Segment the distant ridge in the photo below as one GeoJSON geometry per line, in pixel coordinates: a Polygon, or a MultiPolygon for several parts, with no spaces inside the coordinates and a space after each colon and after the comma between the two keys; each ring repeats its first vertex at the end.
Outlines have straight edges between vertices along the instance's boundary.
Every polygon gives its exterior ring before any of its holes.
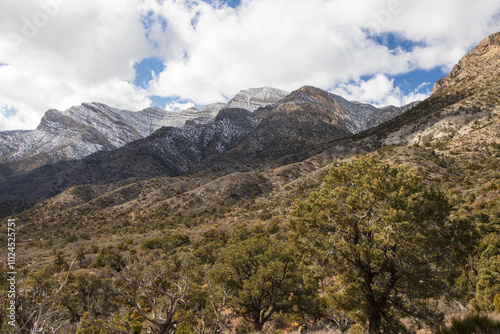
{"type": "Polygon", "coordinates": [[[137,180],[160,176],[177,176],[214,167],[228,172],[243,164],[257,165],[262,161],[290,154],[299,154],[303,159],[315,153],[308,148],[323,145],[337,139],[347,137],[376,125],[407,110],[407,108],[390,108],[378,109],[370,105],[350,102],[338,96],[312,86],[305,86],[280,99],[284,92],[268,88],[241,92],[227,104],[252,108],[259,107],[254,112],[241,108],[228,108],[220,110],[214,120],[208,123],[188,121],[181,127],[163,127],[144,139],[133,141],[116,150],[97,152],[80,160],[59,162],[54,164],[45,164],[37,169],[8,178],[1,186],[0,201],[11,203],[10,208],[17,207],[16,201],[23,198],[21,208],[57,194],[72,186],[82,184],[105,184],[129,179],[137,180]],[[264,101],[278,101],[262,108],[264,101]]]}
{"type": "Polygon", "coordinates": [[[10,169],[17,173],[24,173],[46,164],[54,163],[58,161],[80,159],[98,151],[108,151],[116,149],[130,142],[147,137],[160,128],[166,126],[181,127],[187,122],[194,124],[206,124],[213,121],[219,111],[225,108],[244,108],[251,111],[263,106],[274,103],[289,94],[287,92],[267,87],[243,90],[227,103],[217,103],[197,108],[191,108],[179,111],[167,111],[159,108],[151,107],[137,112],[116,109],[101,103],[84,103],[79,106],[74,106],[64,111],[52,109],[47,111],[36,129],[32,131],[12,131],[0,132],[0,163],[11,163],[10,169]]]}

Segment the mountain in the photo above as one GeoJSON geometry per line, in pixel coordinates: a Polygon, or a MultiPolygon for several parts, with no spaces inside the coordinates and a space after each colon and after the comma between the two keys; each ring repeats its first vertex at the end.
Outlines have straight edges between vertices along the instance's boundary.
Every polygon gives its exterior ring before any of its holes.
{"type": "MultiPolygon", "coordinates": [[[[462,58],[449,74],[435,83],[430,97],[411,110],[409,114],[404,117],[397,117],[389,121],[380,129],[372,129],[372,134],[375,130],[379,138],[383,138],[379,144],[384,145],[400,144],[407,145],[447,145],[451,141],[467,141],[476,134],[490,130],[491,134],[484,134],[484,143],[491,143],[496,141],[497,134],[490,126],[476,129],[475,125],[486,118],[490,119],[491,126],[499,121],[494,117],[498,112],[500,101],[500,33],[495,33],[484,39],[481,43],[462,58]]],[[[473,146],[477,146],[478,142],[473,146]]]]}
{"type": "Polygon", "coordinates": [[[450,94],[453,90],[454,92],[463,91],[475,91],[499,87],[500,82],[499,78],[500,72],[498,59],[500,59],[500,32],[488,36],[483,40],[471,51],[456,64],[450,73],[435,83],[432,92],[433,96],[443,93],[450,94]]]}
{"type": "MultiPolygon", "coordinates": [[[[369,105],[353,102],[314,87],[305,86],[283,97],[266,87],[257,92],[252,90],[240,92],[228,105],[239,105],[256,111],[235,108],[220,110],[212,123],[189,121],[182,127],[165,127],[140,140],[131,142],[116,150],[98,152],[78,161],[67,161],[45,165],[33,171],[12,177],[0,183],[0,203],[3,215],[21,211],[45,199],[63,192],[69,188],[85,184],[100,185],[113,184],[130,185],[155,177],[174,177],[201,172],[215,173],[213,177],[262,169],[267,170],[312,159],[327,164],[338,158],[381,149],[386,146],[417,147],[437,147],[439,152],[464,152],[464,156],[477,156],[481,152],[487,152],[498,143],[498,107],[500,103],[498,41],[499,33],[489,37],[463,58],[449,75],[436,83],[431,97],[419,103],[399,108],[392,107],[379,109],[369,105]],[[260,100],[275,101],[266,106],[259,106],[260,100]],[[470,151],[466,146],[478,151],[470,151]]],[[[12,132],[13,136],[22,136],[26,132],[12,132]]]]}
{"type": "Polygon", "coordinates": [[[347,137],[360,132],[398,115],[407,110],[409,107],[378,109],[371,105],[348,101],[339,96],[311,86],[304,86],[273,105],[258,109],[254,112],[262,120],[258,127],[250,133],[230,151],[219,159],[216,164],[221,169],[236,162],[258,166],[265,159],[278,161],[282,163],[304,159],[318,152],[318,148],[337,139],[347,137]],[[285,157],[290,154],[294,155],[290,160],[281,161],[278,157],[285,157]]]}
{"type": "Polygon", "coordinates": [[[9,164],[0,169],[3,179],[7,177],[6,173],[15,174],[24,173],[44,165],[64,160],[81,159],[97,151],[111,151],[128,143],[148,136],[163,126],[181,127],[187,122],[194,124],[206,124],[213,121],[219,111],[225,108],[232,108],[243,107],[252,111],[260,107],[273,103],[289,94],[280,90],[267,87],[243,90],[227,103],[216,103],[201,107],[177,111],[168,111],[154,107],[135,112],[113,108],[101,103],[84,103],[80,106],[76,106],[64,111],[52,109],[47,111],[36,129],[32,131],[14,131],[0,132],[0,164],[9,164]]]}
{"type": "Polygon", "coordinates": [[[126,143],[143,137],[150,134],[162,125],[167,112],[157,108],[150,108],[137,112],[115,109],[99,103],[83,104],[64,111],[60,111],[53,109],[47,111],[43,117],[39,125],[35,130],[18,133],[7,132],[0,134],[0,162],[4,163],[8,162],[21,161],[18,165],[22,171],[30,170],[41,165],[62,160],[79,159],[100,150],[111,150],[122,146],[126,143]]]}
{"type": "Polygon", "coordinates": [[[233,98],[227,103],[226,108],[241,108],[246,109],[250,111],[254,111],[261,107],[265,107],[266,106],[277,102],[287,96],[289,92],[270,87],[264,87],[260,88],[250,88],[246,90],[242,90],[233,98]]]}
{"type": "Polygon", "coordinates": [[[72,186],[80,184],[103,184],[121,181],[128,179],[133,180],[143,179],[159,176],[175,176],[213,168],[229,172],[237,169],[246,164],[256,166],[266,159],[273,159],[294,153],[296,159],[304,159],[316,152],[312,147],[318,147],[333,140],[351,135],[376,124],[393,115],[396,115],[407,108],[381,110],[369,105],[349,102],[340,97],[317,88],[305,86],[278,100],[283,92],[268,88],[260,90],[242,91],[227,105],[242,105],[253,110],[264,101],[279,100],[275,104],[259,108],[253,112],[239,108],[222,109],[211,123],[206,124],[188,121],[183,127],[165,127],[158,130],[148,137],[130,143],[116,150],[99,152],[80,160],[47,164],[33,171],[10,178],[1,183],[0,202],[8,203],[8,208],[18,210],[58,193],[72,186]],[[14,204],[22,198],[21,204],[14,204]],[[253,100],[248,96],[256,96],[253,100]]]}
{"type": "MultiPolygon", "coordinates": [[[[189,270],[195,280],[188,301],[200,302],[202,293],[207,286],[201,275],[212,270],[224,276],[225,254],[248,255],[248,248],[235,248],[261,235],[266,235],[266,242],[285,241],[298,216],[297,208],[322,186],[324,178],[333,169],[366,153],[394,166],[408,165],[422,177],[418,182],[423,184],[433,198],[438,190],[448,197],[451,210],[446,222],[448,228],[443,235],[464,263],[449,262],[452,256],[448,251],[444,260],[461,278],[455,281],[453,275],[434,276],[437,281],[453,290],[445,300],[432,292],[409,309],[424,315],[425,321],[404,313],[404,325],[412,324],[408,331],[431,332],[426,320],[443,320],[442,315],[434,319],[420,303],[428,304],[429,296],[439,304],[429,302],[449,319],[464,314],[464,308],[493,312],[495,294],[489,294],[498,283],[485,279],[498,272],[495,255],[499,246],[500,218],[500,59],[497,53],[500,36],[495,33],[464,57],[458,70],[436,83],[434,91],[428,99],[400,108],[389,107],[379,110],[370,106],[348,101],[317,88],[306,86],[267,106],[250,111],[244,108],[221,109],[211,123],[187,122],[184,126],[160,128],[148,137],[134,141],[112,151],[100,151],[78,161],[65,161],[45,166],[0,183],[0,206],[2,216],[15,212],[18,243],[16,250],[16,270],[28,278],[40,277],[62,281],[72,260],[77,258],[71,270],[75,278],[57,301],[59,309],[75,313],[71,318],[73,328],[92,329],[89,323],[80,321],[87,310],[81,307],[81,291],[91,283],[98,288],[86,295],[90,301],[108,299],[109,314],[101,313],[102,305],[98,303],[95,317],[100,320],[132,319],[132,309],[123,303],[124,290],[119,290],[113,283],[115,278],[159,273],[154,277],[169,277],[169,283],[189,270]],[[124,259],[132,259],[142,267],[125,267],[124,259]],[[477,304],[480,296],[488,308],[477,304]],[[154,271],[161,267],[168,268],[168,272],[154,271]]],[[[329,317],[339,324],[314,322],[314,328],[343,331],[355,320],[340,315],[337,303],[325,305],[311,298],[311,306],[323,305],[328,308],[322,319],[329,317]]],[[[308,280],[328,269],[323,262],[329,249],[323,248],[314,264],[306,267],[308,280]]],[[[291,321],[305,316],[301,311],[292,310],[292,314],[270,325],[289,330],[291,321]]],[[[338,280],[329,276],[319,290],[306,290],[309,295],[337,289],[338,280]]],[[[238,306],[231,303],[223,309],[225,314],[234,313],[233,324],[242,321],[238,306]]],[[[196,310],[191,312],[194,326],[208,319],[196,310]]],[[[318,206],[309,212],[299,211],[313,218],[324,213],[318,206]]],[[[413,284],[428,291],[425,281],[409,280],[403,284],[413,284]]],[[[288,266],[280,261],[288,257],[276,257],[275,268],[288,266]]],[[[436,211],[422,213],[431,218],[436,211]]],[[[442,230],[432,230],[430,238],[442,230]]],[[[405,215],[404,207],[397,215],[405,215]]],[[[374,273],[381,268],[374,264],[374,273]]],[[[422,201],[418,196],[410,200],[422,201]]]]}

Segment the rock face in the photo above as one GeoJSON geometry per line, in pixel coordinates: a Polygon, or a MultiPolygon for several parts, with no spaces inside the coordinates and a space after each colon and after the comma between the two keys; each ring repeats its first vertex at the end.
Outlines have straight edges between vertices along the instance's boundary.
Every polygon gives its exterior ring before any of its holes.
{"type": "MultiPolygon", "coordinates": [[[[240,108],[222,109],[211,123],[206,124],[189,121],[182,127],[163,127],[144,139],[134,141],[112,151],[101,151],[76,161],[66,161],[44,166],[28,173],[13,177],[0,184],[0,204],[7,203],[12,208],[32,205],[40,200],[57,194],[74,185],[85,184],[105,184],[119,181],[143,179],[159,176],[176,176],[192,172],[214,168],[227,172],[243,164],[258,164],[263,161],[295,153],[302,159],[312,155],[315,147],[320,147],[337,139],[352,135],[379,123],[392,115],[396,115],[405,109],[389,108],[381,110],[369,105],[350,102],[340,97],[317,88],[306,86],[295,91],[272,105],[261,107],[253,112],[240,108]],[[25,202],[19,204],[21,197],[25,202]]],[[[253,103],[255,107],[262,104],[264,99],[279,99],[282,93],[274,94],[273,90],[265,89],[257,102],[251,98],[244,104],[248,108],[253,103]]],[[[242,97],[249,96],[240,92],[239,98],[229,104],[242,104],[242,97]]],[[[68,118],[63,120],[69,128],[74,128],[73,118],[68,118]]],[[[44,121],[49,129],[52,122],[44,121]]],[[[154,119],[151,115],[150,119],[161,121],[159,116],[154,119]]]]}
{"type": "MultiPolygon", "coordinates": [[[[413,109],[405,119],[395,119],[391,122],[398,127],[393,131],[389,131],[389,124],[385,124],[385,139],[384,144],[427,145],[437,145],[441,146],[453,144],[454,147],[459,147],[459,142],[466,143],[470,142],[469,136],[475,137],[474,132],[479,133],[494,128],[490,125],[498,124],[498,105],[500,105],[500,33],[495,33],[486,38],[475,48],[462,58],[449,74],[435,83],[431,96],[413,109]],[[480,124],[489,124],[488,127],[481,128],[480,124]]],[[[483,141],[489,142],[499,135],[493,131],[490,135],[483,134],[483,141]]]]}
{"type": "Polygon", "coordinates": [[[154,107],[135,112],[126,110],[119,110],[100,103],[85,103],[80,106],[76,106],[64,111],[52,109],[46,112],[37,129],[30,131],[16,131],[0,132],[0,164],[10,163],[9,169],[18,173],[24,173],[43,165],[65,160],[81,159],[97,151],[108,151],[116,149],[130,142],[147,137],[160,128],[166,126],[181,127],[187,122],[193,125],[207,124],[213,121],[221,109],[228,108],[244,108],[252,111],[260,107],[273,103],[287,95],[287,92],[267,87],[250,89],[242,91],[226,104],[222,103],[212,104],[198,108],[191,108],[179,111],[168,111],[154,107]]]}
{"type": "Polygon", "coordinates": [[[436,82],[432,91],[432,95],[438,94],[446,90],[462,90],[471,88],[476,89],[491,83],[498,85],[498,73],[500,73],[500,31],[489,36],[480,42],[476,47],[460,60],[449,74],[436,82]]]}
{"type": "Polygon", "coordinates": [[[31,155],[47,155],[46,161],[50,162],[67,159],[78,159],[99,150],[110,150],[122,146],[126,143],[140,138],[151,133],[159,127],[165,115],[163,110],[156,108],[149,108],[139,112],[115,109],[99,103],[84,104],[73,107],[65,111],[60,111],[52,109],[46,112],[39,125],[35,130],[23,132],[15,135],[9,132],[0,134],[0,146],[1,162],[7,162],[20,160],[31,155]]]}
{"type": "Polygon", "coordinates": [[[371,105],[347,100],[339,96],[311,86],[305,86],[293,92],[288,96],[276,104],[269,106],[265,109],[288,110],[289,113],[293,110],[306,109],[304,110],[319,108],[323,110],[323,116],[328,114],[335,115],[334,119],[324,120],[322,121],[341,124],[350,134],[355,134],[378,125],[406,111],[414,105],[413,104],[399,108],[395,107],[388,107],[379,109],[371,105]]]}
{"type": "Polygon", "coordinates": [[[256,129],[250,133],[234,148],[221,158],[221,167],[233,161],[250,162],[296,153],[303,157],[310,156],[313,152],[315,147],[320,147],[337,139],[347,137],[377,125],[386,120],[396,116],[407,110],[407,107],[378,109],[370,105],[347,101],[341,97],[311,86],[304,86],[273,105],[258,109],[254,112],[262,120],[256,129]]]}
{"type": "Polygon", "coordinates": [[[250,111],[254,111],[261,107],[264,107],[271,104],[275,103],[284,98],[290,93],[275,88],[267,87],[263,87],[261,88],[250,88],[246,90],[242,90],[232,99],[227,103],[227,108],[241,108],[246,109],[250,111]]]}

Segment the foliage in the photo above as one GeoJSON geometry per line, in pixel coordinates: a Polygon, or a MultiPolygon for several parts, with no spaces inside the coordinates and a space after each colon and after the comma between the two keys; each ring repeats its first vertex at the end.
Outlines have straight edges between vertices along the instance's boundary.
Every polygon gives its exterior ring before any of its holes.
{"type": "Polygon", "coordinates": [[[41,333],[49,331],[53,333],[65,333],[70,325],[70,321],[65,311],[58,303],[58,297],[66,286],[74,260],[69,267],[68,271],[64,278],[60,282],[53,279],[44,280],[40,280],[36,278],[27,282],[19,289],[16,301],[16,322],[18,326],[15,332],[19,334],[30,333],[41,333]]]}
{"type": "Polygon", "coordinates": [[[188,235],[184,234],[174,234],[172,235],[166,235],[162,238],[158,238],[148,239],[142,242],[141,247],[146,250],[163,249],[167,253],[174,251],[177,247],[185,246],[190,244],[190,240],[188,235]]]}
{"type": "Polygon", "coordinates": [[[347,310],[352,318],[361,322],[368,321],[370,332],[403,330],[398,318],[410,314],[429,319],[430,315],[426,309],[425,300],[442,295],[456,273],[458,259],[454,256],[462,253],[460,247],[455,248],[454,238],[463,231],[457,231],[453,223],[446,220],[451,208],[446,196],[440,191],[426,187],[419,173],[405,166],[391,166],[369,155],[365,155],[331,170],[325,179],[323,188],[312,193],[307,201],[297,204],[293,213],[295,217],[290,224],[300,248],[308,252],[310,264],[329,269],[322,273],[333,276],[334,283],[330,293],[338,308],[347,310]]]}
{"type": "Polygon", "coordinates": [[[481,315],[477,314],[471,314],[463,319],[452,319],[452,325],[448,328],[443,328],[438,331],[437,334],[491,334],[500,332],[500,322],[492,320],[486,316],[481,315]]]}
{"type": "Polygon", "coordinates": [[[291,310],[295,298],[293,293],[298,287],[299,276],[298,269],[294,262],[292,252],[289,246],[280,240],[274,239],[265,234],[248,235],[245,230],[240,230],[235,241],[223,250],[221,260],[210,273],[214,281],[235,292],[232,305],[248,322],[252,323],[256,331],[262,331],[264,324],[272,319],[275,312],[291,310]]]}
{"type": "Polygon", "coordinates": [[[145,321],[147,330],[152,333],[163,334],[175,333],[180,325],[187,319],[189,312],[189,306],[186,300],[189,289],[188,280],[170,266],[148,266],[138,265],[126,269],[122,274],[122,290],[130,304],[134,306],[138,313],[145,321]]]}
{"type": "Polygon", "coordinates": [[[125,267],[125,261],[118,248],[111,246],[103,247],[99,252],[97,256],[94,261],[94,265],[97,267],[110,267],[118,272],[125,267]]]}
{"type": "Polygon", "coordinates": [[[99,277],[93,274],[80,274],[70,276],[68,287],[60,296],[59,301],[60,305],[64,306],[68,311],[72,320],[75,321],[81,318],[86,314],[90,317],[101,317],[108,316],[114,311],[118,311],[121,300],[121,297],[118,292],[111,279],[99,277]]]}
{"type": "Polygon", "coordinates": [[[500,307],[498,307],[498,299],[500,295],[500,249],[494,245],[489,245],[481,255],[478,265],[478,269],[475,298],[472,303],[476,310],[489,311],[500,311],[500,307]]]}
{"type": "Polygon", "coordinates": [[[193,246],[194,250],[192,255],[194,260],[196,264],[214,264],[220,256],[222,250],[228,241],[229,237],[226,232],[216,228],[213,228],[203,233],[201,240],[197,241],[193,246]]]}

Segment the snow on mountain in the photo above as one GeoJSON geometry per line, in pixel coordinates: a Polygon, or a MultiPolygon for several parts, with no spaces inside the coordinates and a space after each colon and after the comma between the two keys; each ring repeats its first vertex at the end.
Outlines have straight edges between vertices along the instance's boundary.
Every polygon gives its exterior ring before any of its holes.
{"type": "Polygon", "coordinates": [[[275,103],[284,98],[290,93],[275,88],[267,87],[262,87],[260,88],[250,88],[246,90],[242,90],[232,99],[227,103],[227,108],[241,108],[246,109],[250,111],[254,111],[261,107],[264,107],[270,104],[275,103]]]}
{"type": "Polygon", "coordinates": [[[112,150],[120,147],[132,141],[147,137],[160,128],[165,126],[176,127],[181,127],[185,124],[198,125],[208,124],[214,120],[220,110],[239,106],[251,111],[275,102],[288,94],[286,92],[267,87],[262,88],[252,88],[242,91],[227,103],[216,103],[197,108],[193,108],[177,111],[169,111],[153,107],[138,111],[120,110],[101,103],[84,103],[79,106],[74,106],[64,111],[52,109],[47,111],[38,127],[32,131],[14,131],[0,132],[0,163],[19,162],[23,159],[23,164],[19,163],[16,169],[25,172],[45,164],[65,160],[79,159],[101,150],[112,150]]]}
{"type": "Polygon", "coordinates": [[[297,105],[303,105],[320,106],[326,110],[333,112],[342,121],[344,128],[353,134],[358,133],[378,125],[410,109],[416,104],[414,103],[399,108],[392,106],[379,109],[371,105],[354,101],[349,101],[339,96],[311,86],[304,86],[288,95],[277,103],[273,105],[269,105],[267,109],[275,108],[281,105],[281,108],[287,108],[288,104],[297,105]]]}

